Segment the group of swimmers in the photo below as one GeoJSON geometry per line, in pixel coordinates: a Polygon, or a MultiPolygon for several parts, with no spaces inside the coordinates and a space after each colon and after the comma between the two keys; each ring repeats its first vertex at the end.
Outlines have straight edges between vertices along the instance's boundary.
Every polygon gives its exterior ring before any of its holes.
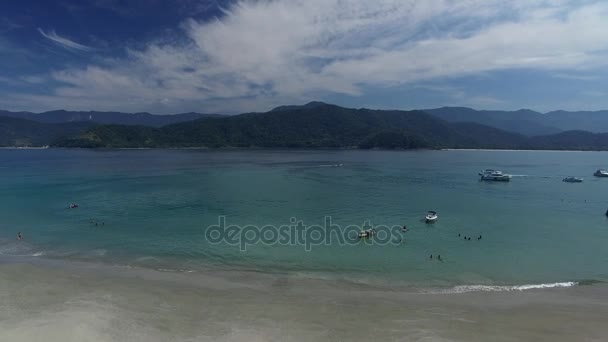
{"type": "MultiPolygon", "coordinates": [[[[471,241],[471,237],[464,236],[464,240],[471,241]]],[[[477,240],[481,240],[482,239],[482,235],[480,235],[477,239],[477,240]]],[[[458,237],[461,237],[461,234],[458,234],[458,237]]]]}
{"type": "MultiPolygon", "coordinates": [[[[471,241],[471,237],[464,236],[464,240],[467,241],[471,241]]],[[[441,255],[437,255],[436,260],[443,261],[441,257],[441,255]]],[[[434,259],[433,254],[431,254],[429,259],[432,260],[434,259]]],[[[481,240],[482,239],[482,235],[480,235],[477,239],[477,240],[481,240]]],[[[461,237],[461,234],[458,234],[458,237],[461,237]]]]}
{"type": "MultiPolygon", "coordinates": [[[[441,257],[441,255],[437,255],[437,258],[436,259],[440,261],[443,261],[441,257]]],[[[433,256],[431,253],[430,258],[432,260],[433,260],[433,256]]]]}

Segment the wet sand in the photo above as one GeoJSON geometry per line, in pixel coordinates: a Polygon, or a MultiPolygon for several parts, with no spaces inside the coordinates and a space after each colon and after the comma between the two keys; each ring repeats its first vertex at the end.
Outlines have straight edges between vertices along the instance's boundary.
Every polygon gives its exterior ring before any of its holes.
{"type": "Polygon", "coordinates": [[[149,270],[25,259],[0,260],[0,341],[326,341],[596,341],[603,341],[608,331],[608,287],[603,284],[567,288],[506,292],[475,292],[460,294],[428,294],[408,292],[402,289],[379,287],[282,275],[247,272],[172,273],[149,270]]]}

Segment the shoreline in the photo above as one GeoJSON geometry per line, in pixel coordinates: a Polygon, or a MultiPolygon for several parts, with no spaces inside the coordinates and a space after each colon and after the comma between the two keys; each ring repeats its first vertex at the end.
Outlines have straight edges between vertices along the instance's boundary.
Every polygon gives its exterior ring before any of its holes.
{"type": "Polygon", "coordinates": [[[397,152],[443,151],[458,151],[481,152],[590,152],[608,152],[608,150],[571,150],[565,149],[561,150],[549,149],[511,149],[457,148],[439,148],[417,149],[383,149],[379,148],[367,149],[353,147],[333,148],[300,148],[278,147],[274,148],[256,147],[208,147],[204,146],[198,147],[54,147],[50,146],[34,147],[0,146],[0,150],[80,150],[103,151],[138,150],[193,150],[216,151],[290,151],[294,152],[301,151],[374,151],[397,152]]]}
{"type": "Polygon", "coordinates": [[[231,281],[244,277],[249,278],[256,278],[256,283],[269,285],[278,278],[287,278],[304,283],[315,283],[321,287],[332,286],[342,286],[354,288],[365,291],[377,291],[396,292],[406,295],[459,295],[473,293],[495,293],[510,292],[515,293],[542,290],[552,290],[574,288],[581,286],[608,284],[600,280],[567,280],[554,282],[517,284],[480,284],[428,285],[414,284],[394,279],[384,278],[362,281],[348,277],[338,276],[332,277],[325,274],[310,272],[295,272],[270,270],[208,266],[204,268],[184,269],[157,268],[124,264],[112,264],[101,261],[85,260],[74,260],[59,258],[48,258],[34,254],[35,255],[0,255],[0,267],[4,265],[27,265],[47,269],[53,269],[61,271],[81,272],[127,279],[132,277],[146,279],[177,281],[184,284],[210,280],[228,286],[231,281]]]}
{"type": "Polygon", "coordinates": [[[484,152],[608,152],[605,150],[550,150],[552,149],[544,150],[536,150],[524,149],[520,150],[514,149],[442,149],[442,151],[461,151],[484,152]]]}

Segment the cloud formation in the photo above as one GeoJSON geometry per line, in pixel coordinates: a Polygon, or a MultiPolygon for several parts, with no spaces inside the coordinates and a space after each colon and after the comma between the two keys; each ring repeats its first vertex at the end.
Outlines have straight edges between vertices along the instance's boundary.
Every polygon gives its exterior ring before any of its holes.
{"type": "Polygon", "coordinates": [[[59,35],[53,30],[46,32],[42,29],[38,27],[38,32],[44,37],[50,40],[58,45],[67,49],[74,50],[83,51],[87,52],[94,51],[94,48],[84,45],[75,42],[67,38],[63,37],[59,35]]]}
{"type": "MultiPolygon", "coordinates": [[[[244,0],[229,7],[221,18],[203,22],[190,19],[183,23],[180,38],[148,43],[145,48],[128,50],[125,58],[112,58],[81,68],[70,68],[53,72],[52,79],[59,84],[50,95],[20,97],[54,109],[59,106],[83,109],[175,111],[190,110],[235,112],[249,110],[263,110],[275,105],[316,99],[328,94],[363,95],[368,87],[390,87],[514,69],[542,70],[571,75],[606,67],[608,59],[608,3],[601,1],[544,0],[539,1],[469,0],[283,0],[244,0]]],[[[38,29],[43,36],[67,48],[89,52],[93,49],[55,34],[38,29]]]]}

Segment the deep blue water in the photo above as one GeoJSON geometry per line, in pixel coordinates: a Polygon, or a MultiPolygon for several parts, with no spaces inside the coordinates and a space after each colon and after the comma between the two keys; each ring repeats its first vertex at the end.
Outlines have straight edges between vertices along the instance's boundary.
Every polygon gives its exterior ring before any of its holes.
{"type": "Polygon", "coordinates": [[[50,150],[0,150],[0,253],[7,255],[35,255],[41,258],[73,259],[163,269],[198,271],[207,268],[247,269],[374,282],[392,281],[419,286],[449,286],[463,284],[522,284],[585,280],[608,280],[608,221],[604,214],[608,206],[608,180],[591,176],[597,168],[608,167],[608,153],[558,152],[425,151],[409,152],[370,151],[249,151],[137,150],[104,151],[50,150]],[[309,252],[301,245],[256,244],[243,253],[237,246],[209,243],[204,232],[223,215],[230,224],[249,225],[286,225],[293,216],[307,224],[322,224],[327,215],[339,226],[360,225],[368,219],[373,225],[408,226],[410,231],[401,235],[402,243],[386,245],[368,244],[315,246],[309,252]],[[498,168],[515,176],[511,183],[485,183],[478,180],[477,173],[483,168],[498,168]],[[421,221],[427,210],[438,210],[441,219],[430,227],[421,221]],[[562,183],[561,178],[569,175],[586,177],[583,184],[562,183]],[[26,239],[18,243],[15,238],[20,230],[26,239]],[[79,209],[68,209],[69,203],[79,203],[79,209]],[[471,236],[473,241],[464,241],[463,236],[471,236]],[[434,260],[439,253],[443,262],[434,260]]]}

